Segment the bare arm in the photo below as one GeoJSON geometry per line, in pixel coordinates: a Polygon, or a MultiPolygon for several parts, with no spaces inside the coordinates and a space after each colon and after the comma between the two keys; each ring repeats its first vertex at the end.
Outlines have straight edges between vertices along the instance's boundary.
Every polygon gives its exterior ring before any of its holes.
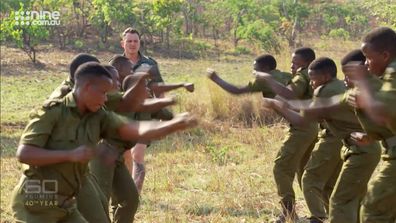
{"type": "Polygon", "coordinates": [[[16,156],[19,161],[26,164],[36,166],[43,166],[48,165],[65,162],[87,162],[91,158],[92,158],[94,154],[93,149],[86,146],[81,146],[73,150],[49,150],[31,145],[21,144],[18,148],[16,156]]]}
{"type": "Polygon", "coordinates": [[[239,87],[229,83],[219,77],[215,70],[208,68],[207,71],[207,75],[209,79],[210,79],[220,87],[224,90],[231,94],[238,95],[248,93],[250,93],[250,91],[248,87],[247,86],[239,87]]]}
{"type": "Polygon", "coordinates": [[[147,112],[151,113],[159,111],[161,109],[170,105],[174,105],[176,102],[174,98],[164,97],[166,98],[161,98],[147,99],[138,107],[136,111],[139,112],[147,112]]]}
{"type": "Polygon", "coordinates": [[[329,116],[335,112],[340,108],[343,95],[336,95],[329,98],[316,98],[314,102],[312,99],[306,100],[291,100],[287,101],[287,103],[290,107],[291,109],[296,110],[300,110],[304,111],[307,115],[315,119],[325,118],[329,116]]]}
{"type": "Polygon", "coordinates": [[[146,121],[134,122],[121,126],[118,130],[119,136],[120,134],[121,139],[125,140],[134,141],[148,141],[160,138],[177,131],[186,129],[197,125],[197,120],[193,117],[187,113],[181,113],[171,120],[167,121],[146,121]]]}
{"type": "Polygon", "coordinates": [[[286,99],[296,99],[296,96],[290,87],[291,86],[285,87],[285,86],[274,79],[271,74],[267,74],[269,73],[255,71],[254,74],[255,74],[257,79],[267,81],[265,82],[269,85],[273,92],[274,92],[282,97],[286,99]]]}
{"type": "Polygon", "coordinates": [[[303,126],[307,124],[310,120],[308,118],[304,117],[299,113],[287,107],[289,106],[284,102],[276,99],[267,98],[263,98],[264,104],[264,106],[274,109],[277,112],[293,125],[303,126]]]}
{"type": "Polygon", "coordinates": [[[194,84],[190,83],[180,83],[174,84],[156,83],[151,83],[149,87],[154,93],[156,95],[161,95],[167,92],[180,88],[184,88],[190,92],[193,92],[194,90],[194,84]]]}
{"type": "Polygon", "coordinates": [[[139,111],[141,108],[144,101],[148,96],[147,90],[145,86],[145,78],[149,76],[148,75],[147,73],[136,73],[135,76],[127,76],[124,81],[123,84],[123,89],[127,89],[123,96],[121,101],[117,109],[115,110],[118,112],[124,112],[139,111]]]}

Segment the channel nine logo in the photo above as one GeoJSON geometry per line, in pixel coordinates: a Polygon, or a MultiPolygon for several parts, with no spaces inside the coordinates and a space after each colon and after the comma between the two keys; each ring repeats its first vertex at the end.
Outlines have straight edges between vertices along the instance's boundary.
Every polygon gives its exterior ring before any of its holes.
{"type": "Polygon", "coordinates": [[[58,11],[52,11],[54,12],[46,11],[16,11],[15,14],[15,24],[23,26],[26,25],[26,26],[33,25],[51,26],[60,25],[60,12],[58,11]]]}

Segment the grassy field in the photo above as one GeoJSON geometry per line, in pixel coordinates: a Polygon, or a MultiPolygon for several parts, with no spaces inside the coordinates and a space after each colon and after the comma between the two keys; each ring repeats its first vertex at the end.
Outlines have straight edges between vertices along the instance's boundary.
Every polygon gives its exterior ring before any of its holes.
{"type": "MultiPolygon", "coordinates": [[[[206,79],[205,72],[207,67],[215,68],[222,77],[236,84],[246,83],[252,78],[251,71],[253,56],[226,56],[196,60],[185,60],[171,59],[157,56],[164,79],[168,82],[195,82],[196,90],[193,94],[179,89],[171,94],[177,96],[179,103],[172,108],[175,112],[188,111],[197,115],[201,121],[199,127],[182,133],[175,134],[155,143],[148,149],[146,157],[147,173],[139,210],[135,222],[268,222],[279,212],[277,196],[272,174],[273,160],[284,136],[287,124],[271,112],[263,110],[259,105],[260,95],[252,95],[236,97],[227,94],[206,79]]],[[[14,157],[20,135],[28,119],[29,112],[40,104],[68,74],[68,63],[77,52],[59,51],[44,47],[37,56],[44,65],[37,67],[33,66],[21,51],[12,47],[1,46],[1,208],[1,222],[13,222],[10,212],[10,194],[21,173],[21,166],[14,157]]],[[[320,42],[311,45],[318,51],[318,56],[329,56],[339,61],[343,54],[358,46],[358,43],[341,43],[336,41],[320,42]]],[[[290,52],[286,51],[277,56],[279,70],[289,70],[290,52]]],[[[298,213],[303,216],[308,214],[299,187],[296,185],[298,213]]],[[[97,55],[101,61],[108,61],[112,54],[98,51],[97,55]]]]}

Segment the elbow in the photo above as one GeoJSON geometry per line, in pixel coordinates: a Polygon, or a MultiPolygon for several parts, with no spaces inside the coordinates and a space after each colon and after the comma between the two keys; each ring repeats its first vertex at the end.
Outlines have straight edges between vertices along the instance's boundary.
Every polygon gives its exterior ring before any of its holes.
{"type": "Polygon", "coordinates": [[[16,155],[17,160],[21,163],[29,164],[28,163],[28,156],[29,158],[28,152],[25,145],[20,145],[17,150],[16,155]]]}

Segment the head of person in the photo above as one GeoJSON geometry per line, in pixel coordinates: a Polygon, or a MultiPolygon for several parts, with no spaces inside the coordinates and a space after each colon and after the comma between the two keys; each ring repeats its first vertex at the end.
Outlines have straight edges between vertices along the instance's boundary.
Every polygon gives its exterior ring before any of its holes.
{"type": "Polygon", "coordinates": [[[366,58],[366,65],[370,73],[379,76],[383,75],[386,68],[396,57],[396,35],[395,31],[390,28],[386,27],[380,27],[374,29],[368,33],[364,36],[362,42],[361,49],[366,58]]]}
{"type": "Polygon", "coordinates": [[[119,82],[122,83],[126,76],[130,75],[132,70],[132,64],[130,60],[126,57],[121,55],[117,55],[108,63],[116,69],[117,69],[119,76],[119,82]]]}
{"type": "Polygon", "coordinates": [[[121,36],[122,40],[121,41],[121,45],[124,50],[124,52],[126,56],[131,55],[137,55],[140,49],[140,43],[141,45],[140,38],[140,33],[135,29],[131,27],[127,27],[129,28],[125,29],[121,36]]]}
{"type": "Polygon", "coordinates": [[[76,78],[74,76],[76,71],[79,66],[87,62],[98,62],[99,64],[99,60],[94,56],[86,53],[81,53],[77,55],[72,59],[72,60],[69,67],[70,72],[69,75],[70,81],[73,83],[75,83],[74,79],[76,78]]]}
{"type": "Polygon", "coordinates": [[[117,70],[114,66],[108,65],[103,65],[108,71],[111,74],[113,85],[112,91],[119,91],[121,86],[119,78],[119,74],[117,70]]]}
{"type": "Polygon", "coordinates": [[[315,54],[314,50],[308,47],[304,47],[296,49],[292,55],[291,70],[291,71],[293,75],[297,73],[298,69],[303,68],[307,68],[314,59],[315,61],[315,54]]]}
{"type": "Polygon", "coordinates": [[[315,89],[324,84],[325,84],[337,76],[337,68],[335,62],[331,59],[327,57],[320,57],[312,62],[309,66],[308,69],[308,73],[310,80],[310,84],[314,90],[315,89]]]}
{"type": "MultiPolygon", "coordinates": [[[[360,49],[356,49],[351,51],[342,58],[341,63],[342,69],[344,73],[344,66],[348,64],[355,64],[364,65],[366,60],[366,58],[363,53],[360,49]]],[[[349,88],[353,87],[353,83],[349,80],[348,76],[345,75],[344,77],[344,81],[345,85],[349,88]]]]}
{"type": "Polygon", "coordinates": [[[78,105],[81,112],[96,112],[104,105],[107,100],[107,93],[112,90],[113,86],[112,77],[108,70],[103,66],[96,62],[87,62],[78,67],[75,73],[75,85],[73,91],[76,100],[78,105]]]}
{"type": "Polygon", "coordinates": [[[254,66],[254,70],[262,72],[269,72],[275,69],[276,69],[277,63],[275,59],[272,55],[267,54],[263,54],[256,58],[253,65],[254,66]]]}

